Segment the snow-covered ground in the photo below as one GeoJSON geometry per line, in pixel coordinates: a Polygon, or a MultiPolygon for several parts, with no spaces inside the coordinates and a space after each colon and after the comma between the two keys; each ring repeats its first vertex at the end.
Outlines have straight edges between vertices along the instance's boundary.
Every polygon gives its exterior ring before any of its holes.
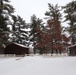
{"type": "Polygon", "coordinates": [[[21,57],[7,57],[9,58],[5,57],[7,58],[2,58],[1,56],[0,61],[0,75],[76,75],[76,57],[68,57],[70,56],[63,57],[65,56],[61,57],[54,57],[48,56],[50,57],[42,56],[27,56],[23,57],[19,58],[21,57]]]}

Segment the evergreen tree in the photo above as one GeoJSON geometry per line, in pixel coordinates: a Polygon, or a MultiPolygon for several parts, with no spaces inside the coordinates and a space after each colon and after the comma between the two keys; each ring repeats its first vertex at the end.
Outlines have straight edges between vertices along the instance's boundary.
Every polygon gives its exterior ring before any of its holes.
{"type": "Polygon", "coordinates": [[[65,17],[65,21],[68,21],[68,25],[70,26],[65,29],[70,33],[71,43],[74,44],[76,43],[76,1],[71,1],[73,2],[70,2],[61,8],[65,9],[64,10],[65,15],[66,13],[65,17]]]}
{"type": "Polygon", "coordinates": [[[42,31],[43,27],[43,25],[42,21],[43,23],[42,19],[37,18],[34,14],[31,18],[31,23],[30,30],[31,28],[30,35],[30,42],[34,43],[33,44],[34,49],[33,49],[35,54],[36,51],[35,46],[38,40],[38,37],[35,35],[38,33],[37,30],[39,27],[42,31]]]}
{"type": "Polygon", "coordinates": [[[10,22],[10,17],[13,12],[14,14],[14,10],[13,5],[12,7],[9,3],[9,0],[0,0],[0,45],[7,44],[8,42],[9,34],[9,30],[8,26],[10,22]]]}
{"type": "Polygon", "coordinates": [[[12,27],[12,34],[13,32],[12,37],[12,42],[18,43],[26,45],[29,43],[27,43],[28,41],[28,32],[26,30],[27,27],[26,26],[25,20],[22,20],[24,19],[19,16],[15,17],[17,16],[12,15],[13,22],[12,27]]]}
{"type": "Polygon", "coordinates": [[[48,18],[51,19],[59,19],[57,20],[61,19],[60,6],[59,7],[57,3],[55,6],[52,4],[48,3],[49,11],[46,11],[45,15],[50,17],[48,18]]]}
{"type": "Polygon", "coordinates": [[[60,8],[57,3],[55,6],[51,4],[47,4],[49,5],[49,11],[48,11],[44,14],[47,16],[49,16],[49,18],[47,22],[47,28],[48,26],[47,31],[48,37],[46,37],[50,39],[48,39],[49,41],[48,40],[49,44],[48,46],[47,44],[47,49],[48,47],[51,51],[51,55],[55,49],[57,53],[58,49],[61,54],[61,50],[63,50],[63,48],[62,44],[63,46],[62,42],[64,41],[62,37],[62,31],[61,24],[61,20],[60,22],[61,18],[60,8]]]}

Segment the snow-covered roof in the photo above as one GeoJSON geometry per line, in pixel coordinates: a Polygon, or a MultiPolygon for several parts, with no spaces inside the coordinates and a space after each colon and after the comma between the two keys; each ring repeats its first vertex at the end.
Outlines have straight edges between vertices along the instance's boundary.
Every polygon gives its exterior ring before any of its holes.
{"type": "Polygon", "coordinates": [[[26,46],[21,44],[15,43],[13,44],[15,44],[22,47],[28,48],[30,48],[26,46]]]}
{"type": "Polygon", "coordinates": [[[76,44],[72,45],[67,48],[70,48],[76,46],[76,44]]]}

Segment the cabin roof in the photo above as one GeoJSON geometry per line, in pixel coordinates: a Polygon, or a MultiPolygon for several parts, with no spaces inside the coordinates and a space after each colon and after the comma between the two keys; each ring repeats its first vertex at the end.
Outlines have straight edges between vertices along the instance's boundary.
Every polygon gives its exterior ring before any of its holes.
{"type": "Polygon", "coordinates": [[[28,48],[30,48],[26,46],[21,44],[15,43],[11,43],[19,46],[21,47],[28,48]]]}
{"type": "Polygon", "coordinates": [[[15,43],[13,44],[15,44],[22,47],[28,48],[30,48],[26,46],[21,44],[15,43]]]}
{"type": "Polygon", "coordinates": [[[76,44],[72,45],[67,48],[75,47],[76,45],[76,44]]]}

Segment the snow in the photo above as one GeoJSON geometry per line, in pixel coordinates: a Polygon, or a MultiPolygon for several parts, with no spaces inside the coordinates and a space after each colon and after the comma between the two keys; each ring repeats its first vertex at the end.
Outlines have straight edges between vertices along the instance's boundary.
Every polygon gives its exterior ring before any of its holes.
{"type": "Polygon", "coordinates": [[[76,16],[76,11],[71,15],[76,16]]]}
{"type": "Polygon", "coordinates": [[[63,57],[65,56],[61,57],[54,57],[48,56],[50,57],[42,56],[26,56],[24,57],[7,57],[9,58],[6,57],[2,58],[1,56],[0,61],[0,75],[76,75],[76,57],[71,57],[67,56],[63,57]]]}
{"type": "Polygon", "coordinates": [[[22,47],[26,48],[30,48],[26,46],[21,44],[15,43],[13,44],[15,44],[22,47]]]}

